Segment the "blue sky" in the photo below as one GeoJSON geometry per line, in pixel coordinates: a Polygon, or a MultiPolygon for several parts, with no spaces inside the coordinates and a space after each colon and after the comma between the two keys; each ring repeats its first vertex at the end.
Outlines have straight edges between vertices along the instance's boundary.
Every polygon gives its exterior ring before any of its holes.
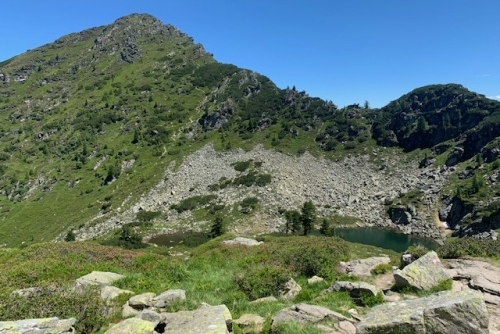
{"type": "Polygon", "coordinates": [[[232,0],[153,0],[127,1],[103,0],[4,1],[0,23],[0,61],[55,40],[63,35],[96,26],[110,24],[119,17],[133,13],[149,13],[164,22],[172,24],[192,37],[219,61],[256,71],[267,76],[282,88],[295,85],[298,89],[333,102],[340,106],[367,101],[374,107],[380,107],[417,87],[437,83],[457,83],[487,96],[500,98],[500,0],[415,0],[411,1],[393,0],[311,0],[307,1],[287,0],[232,0]]]}

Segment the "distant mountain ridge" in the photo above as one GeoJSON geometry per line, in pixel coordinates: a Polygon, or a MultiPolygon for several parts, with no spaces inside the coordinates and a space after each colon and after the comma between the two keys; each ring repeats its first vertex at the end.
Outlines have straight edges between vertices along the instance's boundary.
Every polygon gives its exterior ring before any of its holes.
{"type": "MultiPolygon", "coordinates": [[[[486,214],[482,210],[496,202],[496,161],[500,153],[498,147],[500,102],[484,97],[455,84],[428,86],[416,89],[380,109],[368,109],[355,104],[341,109],[331,101],[325,101],[293,88],[280,89],[266,76],[232,65],[219,63],[189,36],[147,14],[132,14],[107,25],[64,36],[55,41],[0,63],[0,243],[17,244],[24,242],[50,240],[70,229],[76,230],[102,223],[127,206],[134,203],[162,180],[168,166],[178,165],[195,151],[211,143],[217,150],[250,149],[258,145],[292,155],[312,154],[339,161],[352,155],[369,156],[375,166],[384,170],[381,155],[390,154],[402,160],[418,160],[421,165],[452,168],[450,180],[442,189],[442,199],[455,196],[456,189],[463,189],[463,199],[475,207],[457,221],[480,223],[486,214]],[[475,155],[480,163],[471,173],[484,179],[487,194],[472,192],[471,177],[457,178],[475,155]]],[[[215,213],[201,206],[185,218],[186,222],[210,220],[215,213]]],[[[387,199],[387,220],[395,207],[408,204],[404,192],[387,199]]],[[[221,203],[228,217],[240,217],[238,210],[221,203]]],[[[168,220],[168,208],[164,208],[156,223],[168,220]]],[[[433,203],[423,217],[438,209],[440,203],[433,203]]],[[[252,220],[251,214],[241,219],[252,220]]],[[[339,204],[327,203],[333,208],[339,204]]]]}

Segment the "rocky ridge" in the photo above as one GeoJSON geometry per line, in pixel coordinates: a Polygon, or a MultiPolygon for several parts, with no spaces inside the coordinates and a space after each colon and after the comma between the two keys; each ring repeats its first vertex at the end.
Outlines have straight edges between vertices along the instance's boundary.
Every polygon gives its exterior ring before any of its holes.
{"type": "MultiPolygon", "coordinates": [[[[207,222],[197,222],[192,220],[189,212],[178,213],[169,207],[184,199],[198,195],[216,194],[218,203],[229,205],[236,203],[249,196],[258,197],[262,205],[261,219],[263,226],[262,231],[278,231],[282,226],[285,219],[278,214],[278,208],[295,209],[301,206],[304,201],[311,200],[317,205],[319,215],[345,215],[359,218],[361,222],[371,225],[394,228],[403,232],[434,238],[440,238],[439,228],[434,222],[432,211],[437,202],[440,188],[446,181],[452,169],[445,167],[433,167],[417,168],[416,163],[400,161],[397,157],[382,157],[383,168],[372,163],[368,156],[351,155],[340,161],[330,161],[323,158],[317,158],[307,153],[297,157],[284,154],[258,146],[251,151],[235,150],[228,152],[218,152],[209,144],[186,158],[177,169],[172,165],[165,172],[164,177],[151,191],[142,195],[136,203],[125,203],[121,205],[122,212],[98,224],[90,224],[76,232],[79,240],[83,240],[102,235],[124,224],[133,222],[138,211],[142,210],[162,212],[162,219],[169,222],[158,228],[158,234],[174,231],[183,223],[189,221],[190,225],[182,229],[197,229],[207,222]],[[207,189],[210,185],[218,183],[222,177],[232,179],[239,174],[231,164],[252,159],[263,163],[260,171],[272,174],[272,182],[264,187],[251,186],[229,187],[214,192],[207,189]],[[402,195],[413,189],[422,189],[429,207],[419,211],[411,207],[406,211],[411,218],[403,223],[390,220],[386,213],[385,201],[402,195]]],[[[246,227],[233,225],[233,229],[238,232],[244,232],[246,227]]]]}

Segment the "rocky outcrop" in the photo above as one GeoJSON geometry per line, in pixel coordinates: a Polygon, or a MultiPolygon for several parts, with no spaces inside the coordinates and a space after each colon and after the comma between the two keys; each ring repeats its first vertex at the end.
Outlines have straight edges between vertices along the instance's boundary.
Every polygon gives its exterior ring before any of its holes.
{"type": "Polygon", "coordinates": [[[0,334],[53,334],[74,333],[74,329],[73,327],[76,321],[74,318],[63,320],[53,317],[55,318],[31,319],[15,321],[6,321],[0,322],[0,334]]]}
{"type": "Polygon", "coordinates": [[[466,291],[454,292],[448,291],[435,294],[428,297],[417,299],[385,304],[374,307],[357,326],[357,334],[402,333],[436,334],[449,333],[459,334],[463,333],[488,334],[488,314],[483,297],[480,293],[473,291],[466,291]]]}
{"type": "Polygon", "coordinates": [[[439,284],[440,282],[451,278],[441,263],[437,254],[433,251],[431,251],[405,267],[402,270],[398,269],[394,272],[395,283],[397,287],[409,287],[421,290],[427,290],[439,284]]]}
{"type": "Polygon", "coordinates": [[[449,260],[446,262],[448,274],[456,281],[461,281],[468,285],[469,288],[477,290],[483,293],[485,301],[488,303],[496,305],[500,305],[500,268],[483,261],[478,260],[460,259],[453,260],[449,260]]]}
{"type": "Polygon", "coordinates": [[[381,256],[379,257],[372,257],[364,259],[353,260],[348,262],[340,262],[338,268],[341,273],[351,275],[349,276],[367,277],[372,275],[371,272],[374,268],[381,264],[389,264],[391,261],[389,257],[385,256],[381,256]]]}
{"type": "MultiPolygon", "coordinates": [[[[305,304],[302,303],[283,309],[273,316],[270,329],[276,331],[277,326],[282,323],[294,322],[302,324],[310,323],[318,325],[325,320],[332,324],[338,329],[340,322],[344,328],[351,328],[354,330],[353,324],[355,320],[346,317],[338,313],[321,306],[305,304]],[[350,326],[346,324],[348,322],[350,326]]],[[[332,331],[335,329],[331,328],[329,329],[332,331]]]]}

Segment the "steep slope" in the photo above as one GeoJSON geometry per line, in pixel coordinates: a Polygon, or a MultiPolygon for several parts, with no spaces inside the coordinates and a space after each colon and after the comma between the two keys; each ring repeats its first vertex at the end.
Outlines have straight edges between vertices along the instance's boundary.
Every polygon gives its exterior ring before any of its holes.
{"type": "MultiPolygon", "coordinates": [[[[326,207],[320,211],[326,216],[340,214],[354,215],[363,220],[385,226],[391,217],[395,221],[408,212],[407,204],[416,207],[412,226],[401,226],[403,231],[435,236],[433,217],[444,194],[452,196],[452,182],[475,154],[481,151],[490,173],[496,173],[498,123],[499,103],[457,85],[436,85],[419,88],[377,111],[354,105],[339,109],[333,102],[311,97],[295,88],[280,89],[266,76],[228,64],[220,64],[190,37],[146,14],[132,14],[107,25],[62,37],[54,42],[0,63],[0,244],[16,245],[25,242],[50,240],[73,229],[89,236],[99,235],[126,222],[144,222],[137,215],[139,206],[163,228],[173,216],[181,223],[197,225],[212,218],[216,210],[197,211],[189,209],[177,216],[177,208],[191,205],[190,198],[221,208],[236,221],[249,222],[262,210],[261,220],[276,219],[273,229],[283,222],[283,216],[272,216],[282,208],[292,208],[311,197],[326,207]],[[207,147],[229,151],[240,148],[273,157],[267,150],[281,152],[283,161],[289,155],[322,156],[346,167],[344,173],[316,175],[318,179],[328,178],[316,199],[314,187],[322,184],[308,178],[292,180],[291,192],[309,189],[300,196],[271,202],[289,182],[276,168],[304,170],[304,162],[297,158],[288,165],[255,165],[265,161],[233,161],[230,155],[221,155],[221,174],[190,169],[190,175],[200,172],[211,176],[201,183],[210,182],[211,189],[186,182],[174,197],[153,204],[145,197],[160,198],[153,192],[160,185],[182,177],[175,170],[194,157],[202,158],[207,147]],[[238,209],[243,196],[255,197],[262,203],[250,216],[238,209]],[[369,186],[370,180],[358,175],[375,174],[386,183],[382,189],[369,186]],[[230,163],[247,164],[252,168],[235,176],[230,163]],[[426,169],[418,170],[416,160],[426,153],[426,169]],[[409,179],[392,186],[400,172],[409,179]],[[440,167],[445,159],[454,162],[456,168],[440,167]],[[356,180],[353,188],[343,185],[345,180],[356,180]],[[453,149],[457,144],[461,150],[457,159],[453,149]],[[237,186],[248,191],[230,192],[237,186]],[[373,204],[377,210],[363,212],[373,204]],[[399,148],[414,152],[405,154],[399,148]]],[[[467,191],[469,201],[486,205],[494,202],[494,195],[481,197],[467,191]]],[[[488,189],[496,189],[496,180],[487,182],[488,189]]],[[[471,179],[464,179],[462,186],[466,191],[471,179]]],[[[327,166],[337,171],[338,165],[327,166]]]]}

